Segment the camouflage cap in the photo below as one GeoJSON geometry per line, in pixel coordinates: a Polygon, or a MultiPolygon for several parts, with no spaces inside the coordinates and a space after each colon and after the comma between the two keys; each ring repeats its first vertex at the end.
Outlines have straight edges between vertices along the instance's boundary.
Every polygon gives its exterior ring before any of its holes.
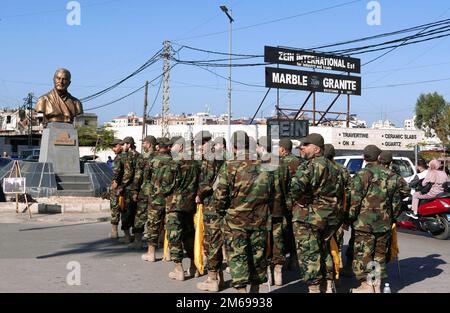
{"type": "Polygon", "coordinates": [[[135,143],[133,137],[127,136],[129,137],[125,137],[123,140],[123,143],[132,144],[134,145],[135,143]]]}
{"type": "Polygon", "coordinates": [[[235,131],[232,136],[232,143],[235,148],[239,149],[246,148],[248,149],[249,147],[249,138],[248,134],[244,131],[240,130],[236,131],[235,131]]]}
{"type": "Polygon", "coordinates": [[[204,143],[210,141],[212,138],[212,136],[210,132],[206,130],[203,130],[199,132],[194,136],[194,140],[196,143],[200,143],[200,142],[204,143]]]}
{"type": "Polygon", "coordinates": [[[324,141],[323,137],[319,134],[315,133],[312,133],[307,136],[303,138],[300,139],[302,144],[302,145],[313,144],[319,147],[323,150],[324,148],[324,141]]]}
{"type": "Polygon", "coordinates": [[[379,161],[383,164],[390,164],[392,162],[393,158],[392,152],[388,151],[385,150],[381,152],[379,156],[379,161]]]}
{"type": "Polygon", "coordinates": [[[180,144],[184,145],[185,144],[185,140],[184,137],[180,136],[175,136],[171,138],[170,143],[172,145],[176,144],[180,144]]]}
{"type": "Polygon", "coordinates": [[[369,162],[373,162],[378,160],[379,154],[380,156],[381,150],[375,145],[369,145],[365,147],[363,151],[364,159],[369,162]]]}
{"type": "Polygon", "coordinates": [[[279,142],[279,147],[282,147],[289,151],[291,151],[293,145],[291,140],[287,138],[282,138],[279,142]]]}
{"type": "Polygon", "coordinates": [[[146,142],[147,142],[154,146],[157,144],[157,141],[155,137],[150,135],[148,136],[147,136],[141,141],[146,142]]]}
{"type": "Polygon", "coordinates": [[[161,147],[166,147],[171,145],[171,140],[169,138],[163,137],[159,137],[157,140],[157,144],[161,147]]]}
{"type": "Polygon", "coordinates": [[[120,139],[117,138],[113,140],[111,144],[113,145],[111,146],[115,146],[119,144],[123,144],[123,141],[120,139]]]}
{"type": "Polygon", "coordinates": [[[324,157],[330,160],[332,160],[335,156],[335,149],[333,145],[331,144],[325,144],[324,147],[324,157]]]}

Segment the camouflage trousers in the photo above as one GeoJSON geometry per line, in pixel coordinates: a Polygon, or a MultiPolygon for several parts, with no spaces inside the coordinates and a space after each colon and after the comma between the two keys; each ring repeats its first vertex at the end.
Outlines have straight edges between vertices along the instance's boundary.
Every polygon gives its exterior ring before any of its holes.
{"type": "Polygon", "coordinates": [[[232,286],[235,288],[242,288],[249,284],[258,285],[267,282],[267,266],[266,247],[268,234],[267,230],[255,230],[231,229],[225,225],[225,242],[229,256],[229,264],[232,280],[232,286]]]}
{"type": "Polygon", "coordinates": [[[205,212],[204,215],[204,249],[207,261],[207,269],[210,271],[220,271],[222,267],[223,259],[222,247],[223,245],[223,218],[217,214],[213,213],[205,212]]]}
{"type": "Polygon", "coordinates": [[[138,200],[136,206],[136,211],[134,223],[134,233],[144,233],[146,223],[147,223],[148,216],[148,212],[149,196],[144,194],[139,193],[138,198],[138,200]]]}
{"type": "Polygon", "coordinates": [[[150,245],[157,246],[160,233],[161,233],[164,221],[165,213],[165,206],[150,206],[148,210],[148,219],[147,226],[148,244],[150,245]]]}
{"type": "Polygon", "coordinates": [[[355,235],[355,231],[352,226],[351,229],[351,234],[347,248],[345,255],[346,255],[346,264],[347,264],[351,265],[353,261],[354,257],[354,251],[355,235]]]}
{"type": "Polygon", "coordinates": [[[285,219],[282,217],[272,217],[272,227],[270,236],[271,258],[271,263],[274,265],[283,265],[285,261],[285,240],[284,236],[285,230],[285,219]]]}
{"type": "Polygon", "coordinates": [[[137,203],[132,200],[132,194],[129,190],[125,190],[125,204],[126,210],[123,212],[121,212],[121,223],[122,221],[121,229],[124,230],[128,230],[134,226],[134,223],[136,211],[136,204],[137,203]]]}
{"type": "Polygon", "coordinates": [[[111,219],[111,224],[114,225],[118,225],[120,221],[121,213],[118,202],[118,196],[114,195],[113,196],[113,192],[111,192],[110,199],[111,219]]]}
{"type": "Polygon", "coordinates": [[[195,233],[193,220],[194,222],[193,214],[186,212],[168,212],[166,216],[166,228],[168,235],[168,241],[170,252],[170,256],[172,261],[177,263],[182,262],[184,255],[183,247],[185,251],[186,250],[188,258],[193,259],[194,257],[194,237],[195,233]]]}
{"type": "Polygon", "coordinates": [[[379,279],[387,278],[386,266],[391,240],[391,232],[381,233],[368,233],[359,231],[355,231],[353,268],[356,278],[360,281],[364,281],[369,278],[375,276],[381,278],[379,279]]]}
{"type": "Polygon", "coordinates": [[[321,280],[326,279],[332,280],[334,275],[334,266],[331,254],[329,241],[327,241],[319,231],[304,223],[294,222],[293,225],[297,248],[297,255],[298,255],[301,279],[309,284],[318,284],[321,280]]]}
{"type": "Polygon", "coordinates": [[[298,260],[296,246],[295,238],[293,228],[292,216],[291,214],[287,214],[284,221],[285,221],[284,233],[285,253],[291,255],[288,257],[292,260],[298,260]]]}

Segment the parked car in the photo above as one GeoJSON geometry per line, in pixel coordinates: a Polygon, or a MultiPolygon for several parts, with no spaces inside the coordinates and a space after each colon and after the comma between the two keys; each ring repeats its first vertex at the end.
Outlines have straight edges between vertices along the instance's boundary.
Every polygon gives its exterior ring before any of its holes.
{"type": "MultiPolygon", "coordinates": [[[[334,157],[335,161],[346,167],[351,175],[353,176],[356,172],[365,167],[366,163],[362,155],[350,155],[348,156],[342,156],[334,157]]],[[[417,173],[416,169],[414,165],[410,159],[406,157],[393,157],[393,165],[397,167],[401,176],[409,183],[414,177],[417,173]]]]}
{"type": "Polygon", "coordinates": [[[23,159],[23,161],[34,162],[38,162],[39,160],[39,155],[31,155],[27,156],[27,157],[23,159]]]}

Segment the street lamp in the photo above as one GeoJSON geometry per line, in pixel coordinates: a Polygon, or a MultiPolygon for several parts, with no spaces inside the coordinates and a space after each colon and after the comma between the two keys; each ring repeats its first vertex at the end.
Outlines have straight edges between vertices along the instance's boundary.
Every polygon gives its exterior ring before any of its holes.
{"type": "MultiPolygon", "coordinates": [[[[230,29],[229,36],[229,78],[228,99],[228,136],[230,139],[231,135],[231,93],[232,87],[231,82],[232,60],[232,55],[231,57],[232,49],[232,22],[234,22],[234,20],[231,15],[231,10],[229,11],[227,7],[223,5],[219,7],[227,16],[229,20],[230,29]]],[[[231,149],[231,144],[229,144],[229,149],[231,149]]]]}

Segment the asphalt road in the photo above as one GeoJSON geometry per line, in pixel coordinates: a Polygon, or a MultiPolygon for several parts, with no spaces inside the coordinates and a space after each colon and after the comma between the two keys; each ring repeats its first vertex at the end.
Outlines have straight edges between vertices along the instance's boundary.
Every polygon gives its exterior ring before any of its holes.
{"type": "MultiPolygon", "coordinates": [[[[194,285],[206,277],[188,279],[183,282],[172,281],[167,276],[172,267],[172,263],[160,261],[151,264],[140,260],[143,251],[132,251],[116,241],[107,238],[111,225],[107,222],[92,222],[80,224],[68,224],[63,222],[43,223],[20,223],[0,224],[0,292],[156,292],[160,293],[199,292],[194,285]],[[70,282],[76,282],[73,268],[66,268],[71,260],[80,263],[80,285],[67,284],[67,277],[70,282]]],[[[392,292],[450,292],[450,240],[440,241],[419,233],[399,233],[401,279],[398,274],[397,263],[391,263],[388,267],[392,292]]],[[[293,272],[285,272],[286,285],[278,288],[271,287],[271,292],[306,292],[306,286],[298,282],[298,275],[293,272]]],[[[356,285],[354,278],[343,278],[338,287],[338,292],[348,292],[348,289],[356,285]]],[[[158,249],[157,258],[162,258],[162,249],[158,249]]],[[[260,292],[269,292],[268,286],[264,286],[260,292]]],[[[230,282],[230,274],[225,274],[226,282],[230,282]]],[[[234,292],[233,288],[227,288],[224,292],[234,292]]],[[[186,259],[184,266],[189,266],[186,259]]]]}

